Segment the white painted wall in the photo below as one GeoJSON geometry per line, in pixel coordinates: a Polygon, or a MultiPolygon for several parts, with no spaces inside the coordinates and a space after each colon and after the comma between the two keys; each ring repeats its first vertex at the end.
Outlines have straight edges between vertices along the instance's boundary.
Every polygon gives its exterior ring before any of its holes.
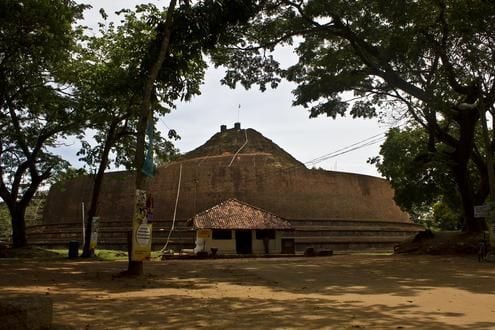
{"type": "MultiPolygon", "coordinates": [[[[205,251],[211,254],[211,248],[218,248],[217,254],[237,254],[236,249],[235,230],[232,230],[232,239],[228,240],[222,240],[212,239],[211,231],[209,237],[204,237],[204,233],[201,238],[198,231],[196,231],[196,239],[203,239],[205,242],[205,251]]],[[[269,240],[269,254],[280,254],[282,246],[281,243],[281,238],[283,237],[283,233],[277,230],[275,234],[275,239],[269,240]]],[[[259,239],[260,240],[256,239],[256,231],[252,229],[251,233],[252,239],[252,250],[253,254],[264,255],[265,253],[264,247],[263,240],[259,239]]]]}

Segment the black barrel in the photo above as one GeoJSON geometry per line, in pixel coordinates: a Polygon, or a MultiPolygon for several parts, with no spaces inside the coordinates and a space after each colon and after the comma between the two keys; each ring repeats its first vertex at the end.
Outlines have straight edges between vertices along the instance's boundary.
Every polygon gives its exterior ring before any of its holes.
{"type": "Polygon", "coordinates": [[[79,242],[77,241],[71,241],[69,242],[68,251],[68,258],[72,259],[78,257],[79,247],[79,242]]]}

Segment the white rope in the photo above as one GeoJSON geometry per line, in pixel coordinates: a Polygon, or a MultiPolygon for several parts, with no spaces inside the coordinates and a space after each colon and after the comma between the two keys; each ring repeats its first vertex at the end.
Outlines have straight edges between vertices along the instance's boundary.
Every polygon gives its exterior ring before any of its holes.
{"type": "Polygon", "coordinates": [[[178,203],[180,192],[181,183],[182,171],[182,164],[180,164],[179,177],[178,185],[177,190],[175,205],[173,217],[173,220],[171,228],[169,232],[165,246],[163,247],[161,251],[166,251],[166,250],[168,246],[169,242],[172,232],[174,229],[175,228],[176,214],[178,203]]]}
{"type": "Polygon", "coordinates": [[[243,148],[247,145],[248,141],[247,135],[247,131],[248,130],[244,129],[245,133],[245,142],[237,151],[234,155],[231,161],[228,166],[229,167],[231,166],[236,157],[243,148]]]}

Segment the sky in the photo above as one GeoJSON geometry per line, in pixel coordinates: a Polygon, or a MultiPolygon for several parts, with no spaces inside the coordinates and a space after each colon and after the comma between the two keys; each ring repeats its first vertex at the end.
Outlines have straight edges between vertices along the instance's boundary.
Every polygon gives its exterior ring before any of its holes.
{"type": "MultiPolygon", "coordinates": [[[[277,89],[261,92],[255,87],[246,91],[241,85],[234,90],[220,84],[220,80],[223,76],[223,70],[211,67],[207,71],[200,95],[194,98],[189,102],[177,104],[177,109],[159,120],[159,128],[166,132],[170,129],[175,129],[182,138],[175,143],[181,152],[187,152],[199,146],[220,130],[220,125],[225,124],[229,128],[233,127],[235,122],[241,122],[241,128],[252,128],[258,131],[302,162],[307,162],[349,146],[386,131],[388,126],[379,123],[377,119],[353,119],[349,117],[333,119],[328,117],[310,118],[307,109],[292,106],[293,96],[291,92],[295,87],[294,83],[282,82],[277,89]]],[[[319,167],[330,170],[379,176],[375,166],[366,163],[367,159],[378,155],[380,143],[373,144],[310,166],[319,167]]],[[[136,5],[143,2],[131,0],[116,1],[110,0],[86,1],[81,2],[90,4],[93,8],[85,12],[85,18],[82,23],[97,30],[97,22],[101,20],[98,9],[103,8],[111,19],[115,19],[114,12],[122,8],[132,8],[136,5]]],[[[289,65],[296,62],[296,58],[291,49],[278,49],[276,54],[282,65],[289,65]]],[[[165,1],[147,1],[162,7],[165,1]]],[[[67,148],[75,151],[77,146],[73,145],[67,148]]]]}

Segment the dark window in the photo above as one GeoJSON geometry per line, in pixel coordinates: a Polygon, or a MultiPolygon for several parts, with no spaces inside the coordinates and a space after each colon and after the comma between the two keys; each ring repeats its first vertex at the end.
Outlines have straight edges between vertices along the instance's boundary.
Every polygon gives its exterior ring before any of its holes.
{"type": "Polygon", "coordinates": [[[213,230],[212,235],[212,239],[217,240],[228,240],[232,239],[232,231],[230,230],[213,230]]]}
{"type": "Polygon", "coordinates": [[[265,237],[269,239],[275,239],[275,230],[256,230],[256,239],[260,240],[265,238],[265,237]]]}

